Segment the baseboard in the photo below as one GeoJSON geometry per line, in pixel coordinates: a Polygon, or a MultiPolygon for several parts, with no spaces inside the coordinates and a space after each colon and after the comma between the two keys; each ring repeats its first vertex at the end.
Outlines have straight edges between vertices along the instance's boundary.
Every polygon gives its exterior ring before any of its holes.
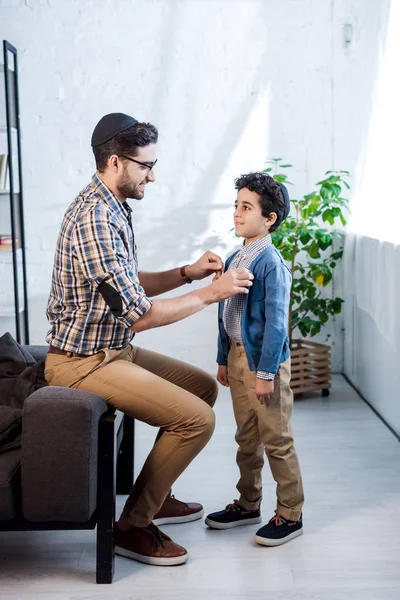
{"type": "Polygon", "coordinates": [[[382,416],[375,408],[363,395],[348,377],[346,374],[342,373],[342,375],[346,381],[356,392],[359,396],[369,407],[374,413],[394,436],[400,443],[400,436],[387,422],[382,416]]]}

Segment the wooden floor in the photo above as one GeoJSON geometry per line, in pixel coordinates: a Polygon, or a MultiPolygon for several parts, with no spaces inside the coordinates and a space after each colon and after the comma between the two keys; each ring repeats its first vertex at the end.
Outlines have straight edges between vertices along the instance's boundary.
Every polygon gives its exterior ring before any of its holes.
{"type": "MultiPolygon", "coordinates": [[[[116,600],[204,600],[400,600],[400,444],[341,377],[336,376],[331,396],[325,400],[318,395],[296,402],[294,420],[295,438],[303,473],[306,498],[304,513],[304,535],[279,548],[267,548],[254,545],[252,538],[257,526],[244,527],[224,532],[207,530],[201,521],[185,525],[163,526],[165,531],[190,551],[190,559],[186,565],[172,568],[145,566],[117,556],[115,583],[111,586],[95,585],[95,537],[93,532],[0,533],[0,600],[97,600],[109,598],[116,600]]],[[[217,427],[212,441],[176,484],[174,491],[179,498],[203,502],[207,511],[219,510],[238,495],[235,489],[237,470],[235,463],[234,423],[227,390],[223,390],[216,407],[217,427]]],[[[138,468],[153,441],[155,430],[139,424],[137,434],[138,468]]],[[[263,512],[264,522],[272,516],[274,505],[274,483],[265,467],[263,512]]]]}

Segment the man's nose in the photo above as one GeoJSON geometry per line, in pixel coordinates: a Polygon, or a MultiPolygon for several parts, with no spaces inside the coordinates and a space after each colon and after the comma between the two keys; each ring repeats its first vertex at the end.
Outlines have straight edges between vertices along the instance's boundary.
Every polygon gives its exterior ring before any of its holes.
{"type": "Polygon", "coordinates": [[[147,177],[148,182],[155,182],[156,178],[153,170],[151,169],[148,174],[147,177]]]}

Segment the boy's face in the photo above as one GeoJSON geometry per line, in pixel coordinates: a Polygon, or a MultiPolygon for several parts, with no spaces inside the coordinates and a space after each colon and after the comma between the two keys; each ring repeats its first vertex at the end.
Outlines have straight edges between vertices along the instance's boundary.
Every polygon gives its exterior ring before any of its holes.
{"type": "MultiPolygon", "coordinates": [[[[272,224],[271,221],[262,215],[259,195],[255,192],[250,191],[246,188],[242,188],[238,193],[237,198],[235,203],[234,220],[236,234],[251,241],[261,238],[267,234],[272,224]]],[[[272,214],[276,216],[274,212],[272,214]]]]}

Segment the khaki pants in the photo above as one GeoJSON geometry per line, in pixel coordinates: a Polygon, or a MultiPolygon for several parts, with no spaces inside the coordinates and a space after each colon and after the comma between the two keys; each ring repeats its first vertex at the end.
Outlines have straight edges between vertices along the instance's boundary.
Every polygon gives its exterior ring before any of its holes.
{"type": "Polygon", "coordinates": [[[290,422],[293,405],[293,394],[290,388],[290,359],[281,364],[275,379],[274,393],[266,404],[261,404],[255,395],[256,373],[249,370],[248,363],[242,343],[232,342],[228,357],[228,376],[237,428],[236,439],[239,446],[237,454],[237,462],[240,472],[240,479],[237,486],[240,496],[239,504],[248,510],[254,510],[259,507],[262,499],[262,469],[264,462],[264,449],[267,456],[273,477],[277,484],[277,508],[283,518],[295,521],[300,518],[304,499],[300,468],[295,450],[290,422]]]}
{"type": "Polygon", "coordinates": [[[197,368],[165,356],[129,345],[122,350],[105,350],[92,356],[81,358],[48,353],[45,365],[45,376],[49,385],[71,387],[95,393],[104,397],[110,406],[120,410],[134,418],[162,429],[163,433],[152,449],[135,483],[124,507],[123,514],[133,526],[146,527],[161,507],[174,482],[209,441],[215,427],[215,419],[212,407],[217,397],[217,384],[211,376],[197,368]]]}

